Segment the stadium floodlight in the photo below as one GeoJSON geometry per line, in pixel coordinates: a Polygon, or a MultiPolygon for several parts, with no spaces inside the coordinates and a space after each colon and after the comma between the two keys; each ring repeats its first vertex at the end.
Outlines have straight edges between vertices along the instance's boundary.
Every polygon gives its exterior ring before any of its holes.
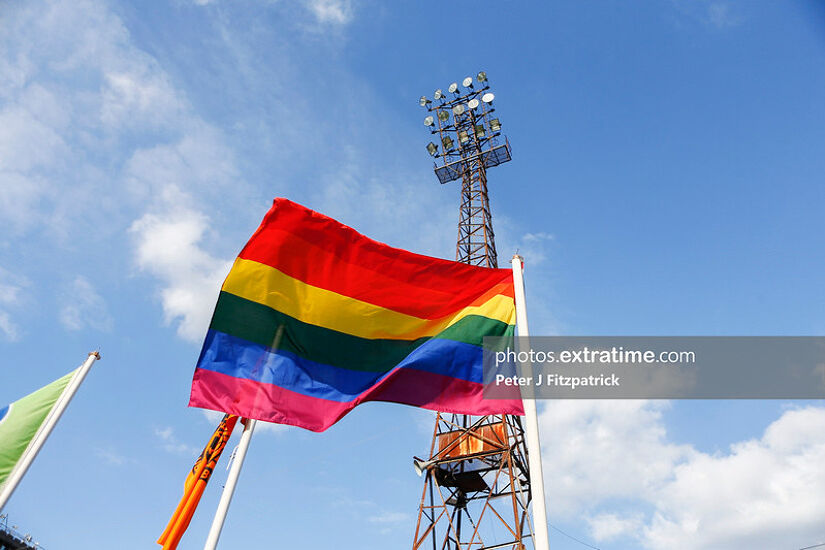
{"type": "Polygon", "coordinates": [[[438,100],[439,99],[443,99],[444,95],[442,90],[441,89],[437,89],[434,93],[434,99],[438,100]]]}
{"type": "Polygon", "coordinates": [[[430,116],[425,117],[424,121],[424,125],[430,127],[428,126],[433,126],[434,122],[434,117],[430,115],[430,116]]]}
{"type": "Polygon", "coordinates": [[[477,75],[477,81],[481,83],[481,82],[485,82],[487,81],[487,77],[486,72],[482,71],[480,71],[477,75]]]}
{"type": "Polygon", "coordinates": [[[486,134],[485,129],[483,124],[477,124],[479,125],[475,125],[475,133],[478,138],[482,138],[486,136],[486,134]]]}
{"type": "Polygon", "coordinates": [[[419,103],[421,107],[426,107],[431,101],[425,96],[421,96],[419,103]]]}
{"type": "Polygon", "coordinates": [[[478,99],[474,98],[467,103],[469,109],[475,110],[479,106],[479,102],[478,99]]]}
{"type": "Polygon", "coordinates": [[[431,142],[427,144],[426,148],[430,155],[432,156],[436,156],[437,154],[438,146],[436,145],[432,142],[431,142]]]}
{"type": "Polygon", "coordinates": [[[499,119],[495,118],[495,119],[490,120],[490,127],[491,131],[495,132],[499,132],[501,129],[501,124],[499,119]]]}
{"type": "Polygon", "coordinates": [[[462,104],[457,104],[452,108],[452,112],[457,116],[462,115],[465,111],[465,106],[462,104]]]}
{"type": "Polygon", "coordinates": [[[469,136],[468,132],[466,130],[462,130],[458,132],[458,137],[460,144],[464,144],[468,143],[470,139],[469,136]]]}
{"type": "Polygon", "coordinates": [[[481,98],[484,103],[492,103],[492,100],[493,102],[495,95],[491,92],[487,92],[481,98]]]}
{"type": "Polygon", "coordinates": [[[446,122],[449,118],[449,112],[444,110],[442,110],[438,112],[438,117],[442,122],[446,122]]]}
{"type": "Polygon", "coordinates": [[[454,147],[454,143],[452,139],[448,136],[447,136],[442,139],[442,143],[445,150],[446,151],[452,150],[454,147]]]}
{"type": "Polygon", "coordinates": [[[421,478],[425,472],[436,464],[436,460],[425,461],[417,457],[414,457],[414,469],[416,473],[421,478]]]}
{"type": "Polygon", "coordinates": [[[457,93],[458,88],[458,84],[455,82],[454,82],[449,85],[448,90],[451,93],[457,93]]]}
{"type": "Polygon", "coordinates": [[[472,88],[473,86],[473,81],[472,77],[467,77],[463,80],[462,85],[466,88],[472,88]]]}

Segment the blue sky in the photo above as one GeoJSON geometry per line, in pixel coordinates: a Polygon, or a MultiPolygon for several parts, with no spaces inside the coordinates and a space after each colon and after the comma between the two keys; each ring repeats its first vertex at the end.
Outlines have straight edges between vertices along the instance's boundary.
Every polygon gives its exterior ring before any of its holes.
{"type": "MultiPolygon", "coordinates": [[[[104,354],[9,506],[10,519],[48,548],[108,547],[145,549],[158,537],[180,496],[185,474],[217,421],[185,406],[194,364],[221,279],[275,196],[286,196],[398,247],[449,258],[454,254],[459,189],[439,185],[432,172],[419,96],[484,69],[488,73],[514,161],[490,172],[491,199],[500,258],[519,250],[526,258],[531,330],[536,334],[601,335],[822,335],[825,331],[824,265],[825,8],[812,1],[655,0],[579,2],[382,2],[378,0],[177,1],[145,3],[36,1],[0,4],[0,403],[6,404],[64,374],[98,346],[104,354]]],[[[825,541],[825,409],[821,402],[552,402],[539,405],[549,510],[552,525],[603,550],[648,549],[797,548],[825,541]]],[[[379,548],[410,546],[421,487],[410,460],[428,449],[433,414],[400,406],[368,403],[323,435],[272,425],[255,436],[222,539],[224,548],[244,547],[379,548]]],[[[180,549],[201,548],[226,474],[219,470],[180,549]]],[[[586,548],[551,529],[553,550],[586,548]]]]}

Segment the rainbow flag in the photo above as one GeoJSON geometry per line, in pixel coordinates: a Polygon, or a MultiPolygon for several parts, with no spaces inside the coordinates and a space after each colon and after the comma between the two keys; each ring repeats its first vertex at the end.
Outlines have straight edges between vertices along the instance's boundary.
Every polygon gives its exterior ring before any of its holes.
{"type": "Polygon", "coordinates": [[[463,414],[523,414],[521,399],[482,399],[482,337],[513,335],[515,318],[512,271],[480,267],[419,255],[379,243],[334,220],[279,197],[237,259],[223,285],[195,371],[189,405],[322,432],[363,401],[396,402],[439,411],[463,414]]]}

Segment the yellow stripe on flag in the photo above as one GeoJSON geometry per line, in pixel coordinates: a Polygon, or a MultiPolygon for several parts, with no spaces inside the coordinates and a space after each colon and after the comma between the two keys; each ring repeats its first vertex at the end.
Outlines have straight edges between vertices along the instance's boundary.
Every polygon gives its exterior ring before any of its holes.
{"type": "Polygon", "coordinates": [[[512,298],[501,294],[494,294],[481,305],[467,307],[440,319],[423,319],[401,313],[304,283],[272,267],[250,260],[237,258],[221,290],[237,296],[269,307],[305,323],[364,338],[375,339],[381,338],[410,340],[434,336],[461,319],[471,315],[478,315],[513,325],[515,314],[512,298]]]}

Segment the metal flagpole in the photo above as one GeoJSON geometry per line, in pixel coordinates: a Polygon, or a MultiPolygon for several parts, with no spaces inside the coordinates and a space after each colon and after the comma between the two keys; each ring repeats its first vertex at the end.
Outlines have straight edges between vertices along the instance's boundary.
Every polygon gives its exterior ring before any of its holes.
{"type": "Polygon", "coordinates": [[[24,454],[11,473],[0,493],[0,510],[2,510],[42,447],[91,368],[92,364],[101,357],[98,351],[89,352],[87,359],[77,371],[57,401],[33,439],[28,450],[24,454]]]}
{"type": "MultiPolygon", "coordinates": [[[[534,398],[523,399],[523,405],[525,412],[525,430],[527,438],[528,457],[532,495],[534,530],[534,549],[539,550],[549,550],[549,534],[545,500],[543,475],[536,404],[534,398]]],[[[512,264],[515,295],[516,319],[518,333],[517,346],[519,352],[520,344],[529,334],[525,298],[525,291],[523,275],[523,258],[517,254],[511,259],[512,264]]],[[[526,366],[532,372],[532,363],[521,364],[523,370],[526,366]]],[[[531,372],[526,372],[527,376],[532,376],[531,372]]]]}
{"type": "Polygon", "coordinates": [[[228,476],[219,504],[208,535],[204,550],[215,550],[220,536],[233,495],[257,420],[251,419],[246,419],[245,425],[234,461],[228,476]]]}

